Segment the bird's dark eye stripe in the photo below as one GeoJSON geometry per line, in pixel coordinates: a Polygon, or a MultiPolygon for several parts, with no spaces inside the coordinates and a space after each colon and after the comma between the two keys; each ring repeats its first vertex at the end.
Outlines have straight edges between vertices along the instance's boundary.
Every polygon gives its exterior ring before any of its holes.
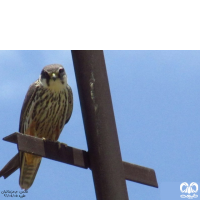
{"type": "Polygon", "coordinates": [[[50,76],[49,75],[44,69],[41,74],[42,76],[42,78],[46,78],[50,76]]]}

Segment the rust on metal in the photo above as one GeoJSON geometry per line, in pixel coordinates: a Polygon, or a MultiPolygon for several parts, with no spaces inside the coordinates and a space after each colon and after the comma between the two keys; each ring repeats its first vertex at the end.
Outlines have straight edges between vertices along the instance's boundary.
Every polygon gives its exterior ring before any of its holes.
{"type": "Polygon", "coordinates": [[[73,50],[72,55],[80,102],[88,148],[88,152],[90,157],[90,162],[93,178],[97,200],[108,200],[112,199],[119,200],[128,200],[128,196],[126,184],[124,176],[124,172],[118,138],[112,103],[106,68],[103,51],[85,51],[73,50]]]}

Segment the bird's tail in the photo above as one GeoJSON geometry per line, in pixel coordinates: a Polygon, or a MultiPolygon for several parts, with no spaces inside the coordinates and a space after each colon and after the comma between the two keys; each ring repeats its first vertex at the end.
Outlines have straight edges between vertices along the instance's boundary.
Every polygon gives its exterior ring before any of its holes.
{"type": "Polygon", "coordinates": [[[41,162],[41,157],[32,154],[26,153],[22,153],[21,151],[21,161],[20,174],[19,183],[21,188],[26,190],[32,186],[30,185],[32,185],[36,175],[41,162]]]}
{"type": "Polygon", "coordinates": [[[0,172],[0,178],[2,175],[5,179],[9,176],[19,168],[19,153],[17,153],[4,167],[0,172]]]}

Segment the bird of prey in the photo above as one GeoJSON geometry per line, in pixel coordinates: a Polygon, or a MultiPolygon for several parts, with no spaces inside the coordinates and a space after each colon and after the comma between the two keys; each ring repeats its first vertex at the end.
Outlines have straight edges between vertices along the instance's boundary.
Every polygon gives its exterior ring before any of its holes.
{"type": "MultiPolygon", "coordinates": [[[[19,132],[32,136],[43,138],[53,141],[57,141],[62,130],[64,126],[69,120],[71,116],[73,107],[73,96],[72,91],[70,87],[67,82],[67,76],[64,69],[62,65],[57,64],[53,64],[44,67],[40,75],[38,80],[31,84],[25,97],[21,112],[19,128],[19,132]]],[[[42,158],[39,156],[23,152],[20,152],[20,172],[19,183],[21,188],[26,190],[31,187],[37,173],[42,158]]]]}

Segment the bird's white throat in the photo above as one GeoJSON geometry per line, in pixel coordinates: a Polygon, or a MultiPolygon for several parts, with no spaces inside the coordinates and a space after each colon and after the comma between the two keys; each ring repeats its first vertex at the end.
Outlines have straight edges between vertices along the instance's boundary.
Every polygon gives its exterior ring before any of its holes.
{"type": "Polygon", "coordinates": [[[44,86],[42,87],[49,89],[53,91],[58,92],[64,89],[66,89],[67,84],[67,80],[66,76],[64,77],[63,78],[63,82],[61,82],[61,81],[58,77],[55,81],[52,79],[49,80],[49,85],[47,84],[46,79],[41,79],[41,76],[39,79],[40,83],[44,86]]]}

